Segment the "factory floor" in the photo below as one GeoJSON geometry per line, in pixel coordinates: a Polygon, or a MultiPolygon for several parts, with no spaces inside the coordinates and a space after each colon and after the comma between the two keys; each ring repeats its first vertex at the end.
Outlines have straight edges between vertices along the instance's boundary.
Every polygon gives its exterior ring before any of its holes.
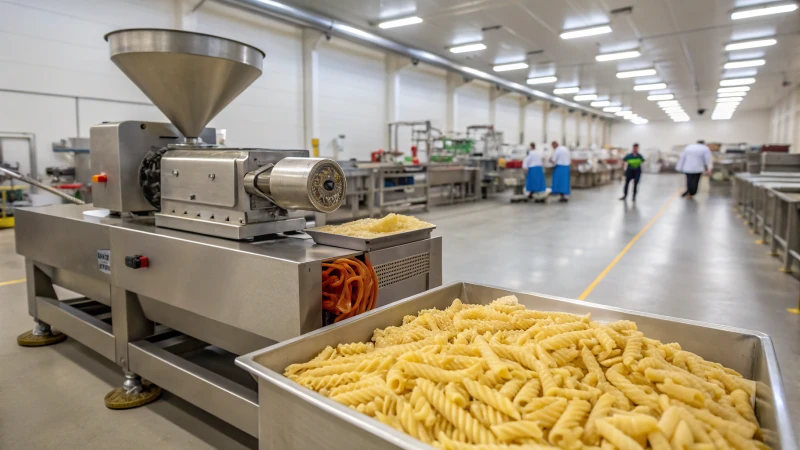
{"type": "MultiPolygon", "coordinates": [[[[444,240],[443,270],[445,283],[462,280],[601,303],[631,309],[764,331],[773,338],[779,358],[789,407],[796,424],[800,419],[800,316],[787,313],[787,308],[797,307],[800,285],[795,277],[779,272],[780,262],[768,254],[733,211],[728,185],[710,186],[705,178],[699,196],[689,201],[678,195],[684,179],[676,175],[644,175],[637,204],[619,201],[620,183],[587,190],[575,190],[570,203],[532,204],[511,204],[501,196],[484,202],[437,208],[419,217],[436,224],[444,240]]],[[[32,326],[25,304],[25,284],[12,282],[24,278],[23,259],[15,254],[13,231],[0,231],[0,449],[34,448],[131,449],[221,448],[226,449],[256,447],[255,440],[167,392],[158,402],[136,410],[112,411],[103,407],[103,396],[122,381],[117,367],[72,340],[48,348],[24,349],[16,345],[15,336],[32,326]]]]}

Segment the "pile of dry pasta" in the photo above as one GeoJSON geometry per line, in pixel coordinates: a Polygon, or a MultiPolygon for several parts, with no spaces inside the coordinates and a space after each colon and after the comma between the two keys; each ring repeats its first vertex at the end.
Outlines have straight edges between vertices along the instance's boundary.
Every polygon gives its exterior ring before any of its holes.
{"type": "Polygon", "coordinates": [[[365,255],[365,263],[356,258],[341,258],[331,262],[322,263],[322,309],[336,315],[335,322],[345,319],[372,309],[376,306],[379,283],[376,272],[365,255]]]}
{"type": "Polygon", "coordinates": [[[500,298],[486,306],[466,304],[457,299],[446,310],[423,310],[416,316],[405,316],[402,326],[376,330],[370,343],[350,343],[326,348],[310,362],[287,366],[285,376],[427,443],[446,449],[497,449],[557,447],[567,449],[592,448],[631,450],[650,448],[659,450],[766,449],[752,406],[756,385],[732,370],[681,349],[679,343],[664,343],[645,337],[631,321],[597,323],[588,316],[528,310],[512,296],[500,298]]]}
{"type": "Polygon", "coordinates": [[[370,218],[362,219],[338,225],[328,225],[317,228],[317,231],[353,237],[369,239],[385,236],[397,233],[406,232],[432,227],[432,224],[422,221],[412,216],[391,213],[380,219],[370,218]]]}

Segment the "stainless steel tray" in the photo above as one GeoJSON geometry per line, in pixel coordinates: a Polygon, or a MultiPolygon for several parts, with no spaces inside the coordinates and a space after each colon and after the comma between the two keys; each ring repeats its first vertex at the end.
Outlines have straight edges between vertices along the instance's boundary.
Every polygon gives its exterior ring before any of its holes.
{"type": "Polygon", "coordinates": [[[683,348],[731,368],[757,382],[756,405],[755,412],[764,432],[766,443],[774,449],[798,450],[788,412],[777,359],[771,339],[765,333],[620,309],[602,305],[537,294],[520,293],[488,286],[458,282],[437,288],[316,331],[237,358],[236,364],[252,373],[259,383],[259,449],[347,448],[352,449],[432,449],[428,445],[289,380],[282,375],[285,366],[310,360],[326,346],[359,341],[369,341],[375,329],[401,324],[404,316],[434,307],[442,309],[458,298],[467,303],[486,304],[499,297],[514,294],[526,308],[561,311],[579,314],[591,313],[593,319],[598,321],[633,320],[647,336],[667,342],[679,341],[683,348]]]}
{"type": "Polygon", "coordinates": [[[432,232],[437,226],[432,226],[427,228],[411,231],[391,234],[376,238],[360,238],[341,235],[319,231],[318,229],[314,228],[304,230],[307,234],[311,236],[316,243],[326,245],[354,250],[371,251],[382,249],[430,238],[432,232]]]}

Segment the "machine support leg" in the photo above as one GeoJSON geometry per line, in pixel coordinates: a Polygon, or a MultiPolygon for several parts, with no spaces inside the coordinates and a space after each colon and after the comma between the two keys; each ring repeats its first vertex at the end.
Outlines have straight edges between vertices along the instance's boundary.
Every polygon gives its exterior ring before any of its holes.
{"type": "Polygon", "coordinates": [[[795,244],[796,236],[797,211],[789,209],[787,212],[786,221],[786,247],[783,254],[784,264],[781,270],[786,273],[791,273],[792,265],[793,261],[791,253],[791,249],[793,249],[795,244]]]}
{"type": "Polygon", "coordinates": [[[26,260],[27,294],[28,298],[29,312],[34,318],[36,325],[34,329],[20,334],[17,338],[18,345],[26,347],[38,347],[52,345],[63,341],[68,337],[62,333],[52,330],[50,325],[38,319],[36,308],[36,296],[58,299],[49,276],[43,272],[40,268],[36,267],[32,260],[26,260]]]}
{"type": "Polygon", "coordinates": [[[125,378],[122,387],[114,389],[106,395],[104,400],[105,406],[111,409],[129,409],[134,408],[148,404],[156,400],[162,392],[161,388],[141,379],[139,376],[134,373],[125,371],[125,378]]]}

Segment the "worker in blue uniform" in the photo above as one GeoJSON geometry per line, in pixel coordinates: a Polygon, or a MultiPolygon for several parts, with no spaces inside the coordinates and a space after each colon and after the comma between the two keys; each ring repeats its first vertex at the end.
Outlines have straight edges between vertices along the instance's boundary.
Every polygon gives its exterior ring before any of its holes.
{"type": "Polygon", "coordinates": [[[623,159],[625,166],[625,181],[623,195],[619,200],[626,200],[630,182],[634,181],[633,192],[633,200],[635,203],[642,170],[641,166],[645,159],[639,152],[639,143],[633,143],[632,152],[626,155],[623,159]]]}
{"type": "Polygon", "coordinates": [[[566,203],[571,192],[570,185],[570,176],[571,156],[568,148],[558,143],[556,140],[551,143],[554,151],[551,157],[551,161],[554,165],[552,176],[551,191],[554,194],[558,194],[562,197],[558,201],[566,203]]]}
{"type": "Polygon", "coordinates": [[[525,190],[528,191],[528,198],[533,199],[536,194],[535,202],[543,202],[544,200],[539,194],[544,193],[547,189],[542,163],[542,158],[541,151],[536,150],[535,143],[530,143],[530,148],[528,154],[523,161],[523,168],[526,172],[526,179],[525,190]]]}

